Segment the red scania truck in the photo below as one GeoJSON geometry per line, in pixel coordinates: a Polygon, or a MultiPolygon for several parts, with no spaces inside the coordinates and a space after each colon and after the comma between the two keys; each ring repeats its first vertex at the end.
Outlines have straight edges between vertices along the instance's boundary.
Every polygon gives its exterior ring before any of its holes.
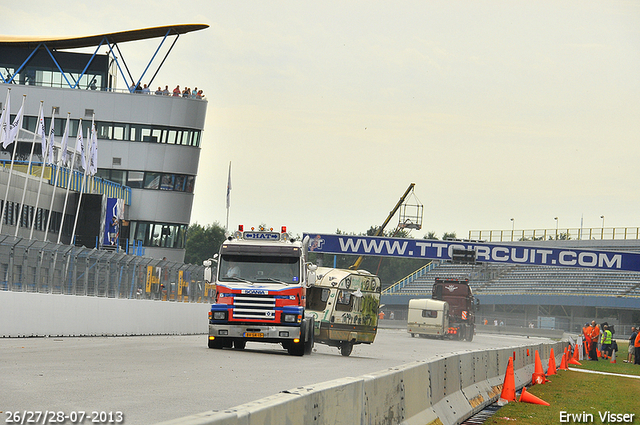
{"type": "Polygon", "coordinates": [[[308,265],[305,260],[306,252],[301,241],[292,241],[284,225],[279,232],[264,228],[245,230],[241,224],[237,232],[223,243],[218,254],[213,259],[205,261],[205,280],[216,284],[215,300],[209,313],[209,328],[208,347],[244,349],[247,341],[279,343],[292,355],[300,356],[311,353],[313,346],[314,318],[305,316],[306,287],[313,283],[315,266],[308,265]],[[212,277],[217,270],[217,277],[212,277]]]}

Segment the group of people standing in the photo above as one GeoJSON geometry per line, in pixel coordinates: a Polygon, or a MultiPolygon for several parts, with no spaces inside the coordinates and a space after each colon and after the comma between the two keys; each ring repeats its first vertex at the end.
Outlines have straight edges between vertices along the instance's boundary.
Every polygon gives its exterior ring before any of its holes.
{"type": "MultiPolygon", "coordinates": [[[[613,326],[609,327],[606,323],[599,326],[594,319],[590,324],[586,324],[583,328],[583,333],[585,344],[585,349],[590,360],[597,361],[599,356],[598,351],[604,359],[609,359],[618,348],[616,342],[613,338],[613,326]]],[[[633,356],[634,358],[634,363],[640,365],[640,356],[635,354],[640,352],[640,333],[637,328],[632,327],[632,333],[629,339],[628,359],[624,361],[630,363],[633,356]]]]}

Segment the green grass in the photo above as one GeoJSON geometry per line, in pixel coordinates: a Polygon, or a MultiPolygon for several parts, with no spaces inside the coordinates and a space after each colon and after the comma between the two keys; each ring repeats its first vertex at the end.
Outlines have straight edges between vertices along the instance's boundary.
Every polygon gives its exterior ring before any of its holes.
{"type": "MultiPolygon", "coordinates": [[[[484,424],[499,425],[512,424],[538,425],[551,424],[556,425],[560,423],[560,411],[578,415],[584,413],[593,415],[593,421],[586,421],[594,424],[609,423],[601,421],[599,414],[607,412],[625,414],[635,414],[631,423],[640,424],[640,379],[580,372],[575,370],[564,371],[558,370],[556,375],[547,376],[550,382],[540,385],[535,385],[527,389],[528,392],[549,403],[551,406],[512,402],[498,410],[493,417],[487,420],[484,424]]],[[[610,360],[582,361],[582,366],[571,365],[569,369],[581,369],[621,374],[640,376],[640,365],[628,364],[621,361],[627,358],[627,343],[620,341],[615,365],[610,360]]]]}

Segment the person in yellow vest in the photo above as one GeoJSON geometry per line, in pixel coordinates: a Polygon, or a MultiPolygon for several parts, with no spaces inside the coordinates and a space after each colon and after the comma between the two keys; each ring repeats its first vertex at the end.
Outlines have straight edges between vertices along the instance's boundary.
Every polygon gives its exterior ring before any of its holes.
{"type": "Polygon", "coordinates": [[[602,344],[602,354],[603,358],[608,359],[612,354],[611,350],[612,338],[612,332],[609,330],[608,325],[604,325],[603,329],[602,344]]]}
{"type": "Polygon", "coordinates": [[[600,332],[599,328],[594,319],[591,324],[590,339],[590,345],[589,356],[590,360],[598,361],[597,348],[600,332]]]}

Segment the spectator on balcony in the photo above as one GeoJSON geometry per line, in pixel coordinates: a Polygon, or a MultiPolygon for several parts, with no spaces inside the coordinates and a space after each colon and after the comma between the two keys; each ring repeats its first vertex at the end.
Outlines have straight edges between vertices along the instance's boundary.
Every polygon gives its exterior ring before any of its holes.
{"type": "Polygon", "coordinates": [[[180,87],[178,84],[173,90],[173,95],[174,97],[178,97],[181,96],[181,92],[180,87]]]}

